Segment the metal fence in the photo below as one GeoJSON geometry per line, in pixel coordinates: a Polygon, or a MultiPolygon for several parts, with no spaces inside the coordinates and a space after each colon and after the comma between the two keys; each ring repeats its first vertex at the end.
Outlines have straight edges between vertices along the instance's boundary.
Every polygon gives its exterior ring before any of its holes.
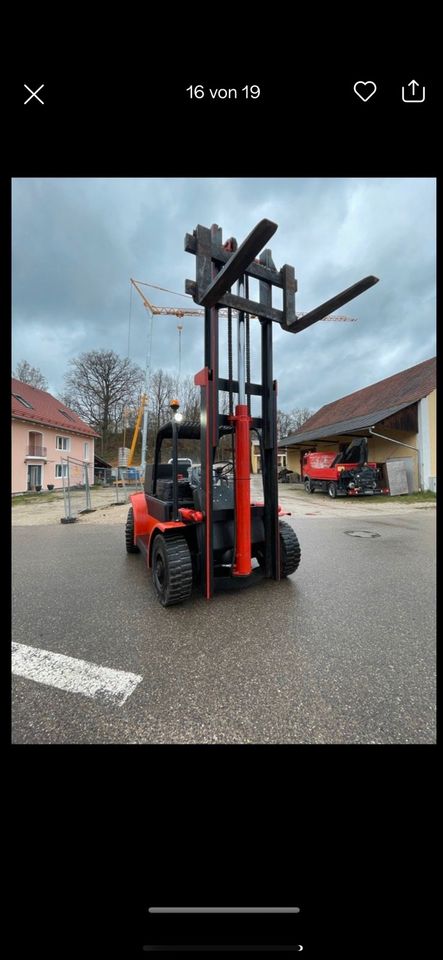
{"type": "Polygon", "coordinates": [[[89,475],[90,464],[71,457],[61,458],[64,508],[64,517],[60,519],[62,523],[71,523],[77,520],[78,515],[92,512],[104,504],[99,492],[104,488],[115,493],[115,499],[107,500],[107,505],[127,503],[131,493],[143,491],[143,482],[140,472],[132,468],[124,467],[103,470],[101,476],[96,478],[97,486],[91,490],[89,475]]]}

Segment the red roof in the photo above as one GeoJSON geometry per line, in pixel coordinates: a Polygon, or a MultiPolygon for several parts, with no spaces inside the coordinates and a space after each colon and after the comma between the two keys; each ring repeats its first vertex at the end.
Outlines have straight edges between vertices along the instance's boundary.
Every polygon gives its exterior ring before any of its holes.
{"type": "Polygon", "coordinates": [[[376,412],[388,408],[411,404],[430,394],[436,387],[436,358],[434,357],[374,384],[326,405],[305,422],[299,432],[304,432],[319,427],[323,427],[376,412]]]}
{"type": "Polygon", "coordinates": [[[68,432],[81,435],[100,436],[92,428],[81,420],[77,413],[72,410],[50,394],[42,390],[35,388],[16,379],[11,378],[12,406],[12,417],[22,420],[34,422],[51,427],[62,428],[64,432],[68,432]],[[16,398],[21,397],[24,402],[16,398]]]}

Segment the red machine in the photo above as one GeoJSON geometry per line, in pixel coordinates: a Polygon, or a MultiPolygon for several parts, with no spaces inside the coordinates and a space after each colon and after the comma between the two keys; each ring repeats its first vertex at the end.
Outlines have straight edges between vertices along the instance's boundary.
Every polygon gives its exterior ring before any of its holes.
{"type": "Polygon", "coordinates": [[[295,310],[296,283],[294,268],[286,264],[277,271],[268,248],[258,255],[278,227],[273,221],[261,220],[239,247],[233,237],[223,244],[221,228],[197,226],[193,234],[185,236],[185,250],[196,256],[196,281],[186,280],[186,290],[205,311],[204,340],[204,366],[194,377],[201,391],[200,423],[181,423],[177,400],[171,403],[172,419],[157,432],[153,463],[146,466],[144,493],[132,495],[125,533],[127,553],[141,552],[146,559],[157,595],[163,607],[182,602],[190,596],[194,584],[208,600],[216,590],[239,589],[263,578],[279,580],[293,574],[299,566],[301,553],[297,535],[290,525],[281,520],[282,511],[278,504],[277,449],[277,384],[273,377],[272,325],[277,322],[287,332],[298,333],[372,286],[378,279],[370,275],[298,319],[295,310]],[[260,442],[264,503],[250,503],[250,432],[255,431],[260,442]],[[249,322],[253,316],[260,325],[261,352],[261,383],[251,381],[249,322]],[[228,377],[219,376],[219,308],[227,308],[228,377]],[[177,443],[182,439],[199,441],[199,462],[182,471],[177,443]],[[220,461],[217,455],[220,441],[225,435],[231,439],[232,459],[220,461]],[[232,311],[237,312],[237,378],[234,374],[232,339],[232,311]],[[172,461],[162,463],[161,451],[163,440],[172,440],[172,461]],[[259,282],[259,301],[249,298],[249,277],[259,282]],[[283,310],[272,305],[272,291],[276,287],[282,291],[283,310]],[[220,392],[228,395],[228,412],[220,410],[220,392]],[[251,398],[258,405],[257,416],[251,407],[251,398]],[[237,294],[231,293],[237,283],[237,294]]]}
{"type": "Polygon", "coordinates": [[[305,454],[303,460],[303,473],[305,481],[305,488],[308,493],[313,493],[317,490],[328,493],[330,497],[363,495],[388,494],[390,489],[384,487],[380,471],[375,462],[368,462],[367,458],[368,452],[366,438],[361,438],[352,441],[344,451],[339,454],[317,452],[305,454]]]}

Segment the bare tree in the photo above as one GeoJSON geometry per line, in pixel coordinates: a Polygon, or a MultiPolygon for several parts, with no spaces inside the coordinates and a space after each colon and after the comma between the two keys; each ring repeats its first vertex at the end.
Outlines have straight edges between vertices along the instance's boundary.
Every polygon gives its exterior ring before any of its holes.
{"type": "Polygon", "coordinates": [[[281,439],[298,431],[301,427],[312,415],[313,411],[303,407],[301,408],[295,408],[290,412],[279,410],[277,412],[277,423],[278,439],[281,439]]]}
{"type": "Polygon", "coordinates": [[[102,350],[85,353],[70,361],[71,371],[65,376],[66,390],[63,396],[63,401],[78,413],[83,419],[94,427],[101,436],[101,444],[102,452],[107,445],[110,434],[115,433],[122,423],[124,406],[138,406],[144,379],[143,370],[127,358],[121,358],[113,351],[102,350]]]}
{"type": "Polygon", "coordinates": [[[161,426],[169,420],[171,416],[170,403],[175,396],[176,384],[172,376],[160,368],[152,372],[148,385],[148,398],[149,424],[155,434],[161,426]]]}
{"type": "Polygon", "coordinates": [[[289,434],[292,425],[291,416],[287,411],[277,410],[277,431],[278,439],[281,439],[289,434]]]}
{"type": "Polygon", "coordinates": [[[39,368],[35,368],[26,360],[20,360],[17,365],[16,370],[13,374],[14,377],[20,381],[38,389],[47,390],[48,384],[46,377],[41,372],[39,368]]]}
{"type": "Polygon", "coordinates": [[[198,422],[200,418],[200,388],[195,385],[193,376],[189,375],[181,378],[177,388],[177,396],[180,402],[180,408],[186,421],[198,422]]]}
{"type": "Polygon", "coordinates": [[[56,393],[58,398],[66,407],[71,409],[76,412],[78,412],[76,400],[72,393],[67,390],[56,393]]]}
{"type": "Polygon", "coordinates": [[[313,411],[308,408],[300,407],[302,408],[295,408],[292,410],[290,415],[291,419],[291,433],[297,432],[308,419],[313,415],[313,411]]]}

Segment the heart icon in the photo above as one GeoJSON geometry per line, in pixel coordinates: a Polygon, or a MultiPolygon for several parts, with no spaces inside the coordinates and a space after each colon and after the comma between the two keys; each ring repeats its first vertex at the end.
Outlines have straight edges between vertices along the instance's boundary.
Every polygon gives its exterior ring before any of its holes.
{"type": "Polygon", "coordinates": [[[353,89],[357,96],[365,102],[371,98],[375,93],[377,89],[376,84],[372,81],[357,81],[354,85],[353,89]]]}

